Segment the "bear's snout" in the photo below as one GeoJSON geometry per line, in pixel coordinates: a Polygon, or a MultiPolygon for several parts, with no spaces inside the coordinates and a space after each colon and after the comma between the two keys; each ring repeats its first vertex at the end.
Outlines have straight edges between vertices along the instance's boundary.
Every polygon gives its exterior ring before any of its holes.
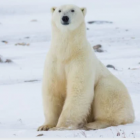
{"type": "Polygon", "coordinates": [[[62,19],[64,25],[70,24],[69,23],[69,17],[67,16],[63,16],[62,19]]]}

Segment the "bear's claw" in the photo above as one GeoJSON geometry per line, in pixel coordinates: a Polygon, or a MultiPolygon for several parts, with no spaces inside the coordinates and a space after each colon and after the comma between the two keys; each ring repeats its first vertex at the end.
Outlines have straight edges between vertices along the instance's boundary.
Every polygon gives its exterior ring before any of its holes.
{"type": "Polygon", "coordinates": [[[39,131],[47,131],[51,128],[55,126],[47,125],[43,125],[41,126],[36,130],[39,131]]]}

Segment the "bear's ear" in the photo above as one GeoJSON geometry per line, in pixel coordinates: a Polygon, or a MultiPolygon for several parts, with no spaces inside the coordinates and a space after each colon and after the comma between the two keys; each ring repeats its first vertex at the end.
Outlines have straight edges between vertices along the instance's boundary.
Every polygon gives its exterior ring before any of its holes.
{"type": "Polygon", "coordinates": [[[84,16],[86,15],[87,10],[84,6],[82,9],[81,7],[81,10],[84,16]]]}
{"type": "Polygon", "coordinates": [[[51,9],[51,13],[53,13],[55,11],[56,7],[52,7],[51,9]]]}

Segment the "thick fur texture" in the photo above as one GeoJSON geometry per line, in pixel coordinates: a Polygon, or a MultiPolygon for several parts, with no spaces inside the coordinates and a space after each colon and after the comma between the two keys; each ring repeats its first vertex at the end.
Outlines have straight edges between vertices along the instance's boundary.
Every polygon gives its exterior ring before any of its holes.
{"type": "Polygon", "coordinates": [[[115,126],[123,124],[132,123],[134,120],[134,113],[132,104],[131,99],[126,88],[120,80],[119,80],[113,75],[110,72],[96,57],[92,48],[87,40],[86,35],[86,28],[84,19],[86,12],[86,8],[80,8],[76,6],[72,5],[65,5],[58,8],[52,8],[52,37],[51,46],[46,59],[43,80],[43,103],[45,118],[45,123],[37,129],[40,130],[58,130],[62,129],[66,130],[83,129],[99,129],[111,126],[115,126]],[[69,25],[61,25],[61,19],[63,15],[67,15],[71,21],[69,25]],[[75,9],[72,14],[71,9],[75,9]]]}

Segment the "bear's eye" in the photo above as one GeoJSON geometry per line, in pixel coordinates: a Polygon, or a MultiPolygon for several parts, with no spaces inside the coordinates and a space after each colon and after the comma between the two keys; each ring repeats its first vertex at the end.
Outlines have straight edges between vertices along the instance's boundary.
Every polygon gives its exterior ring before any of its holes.
{"type": "Polygon", "coordinates": [[[73,10],[71,10],[71,12],[76,12],[73,10]]]}
{"type": "Polygon", "coordinates": [[[61,11],[62,10],[59,10],[59,14],[61,11]]]}

